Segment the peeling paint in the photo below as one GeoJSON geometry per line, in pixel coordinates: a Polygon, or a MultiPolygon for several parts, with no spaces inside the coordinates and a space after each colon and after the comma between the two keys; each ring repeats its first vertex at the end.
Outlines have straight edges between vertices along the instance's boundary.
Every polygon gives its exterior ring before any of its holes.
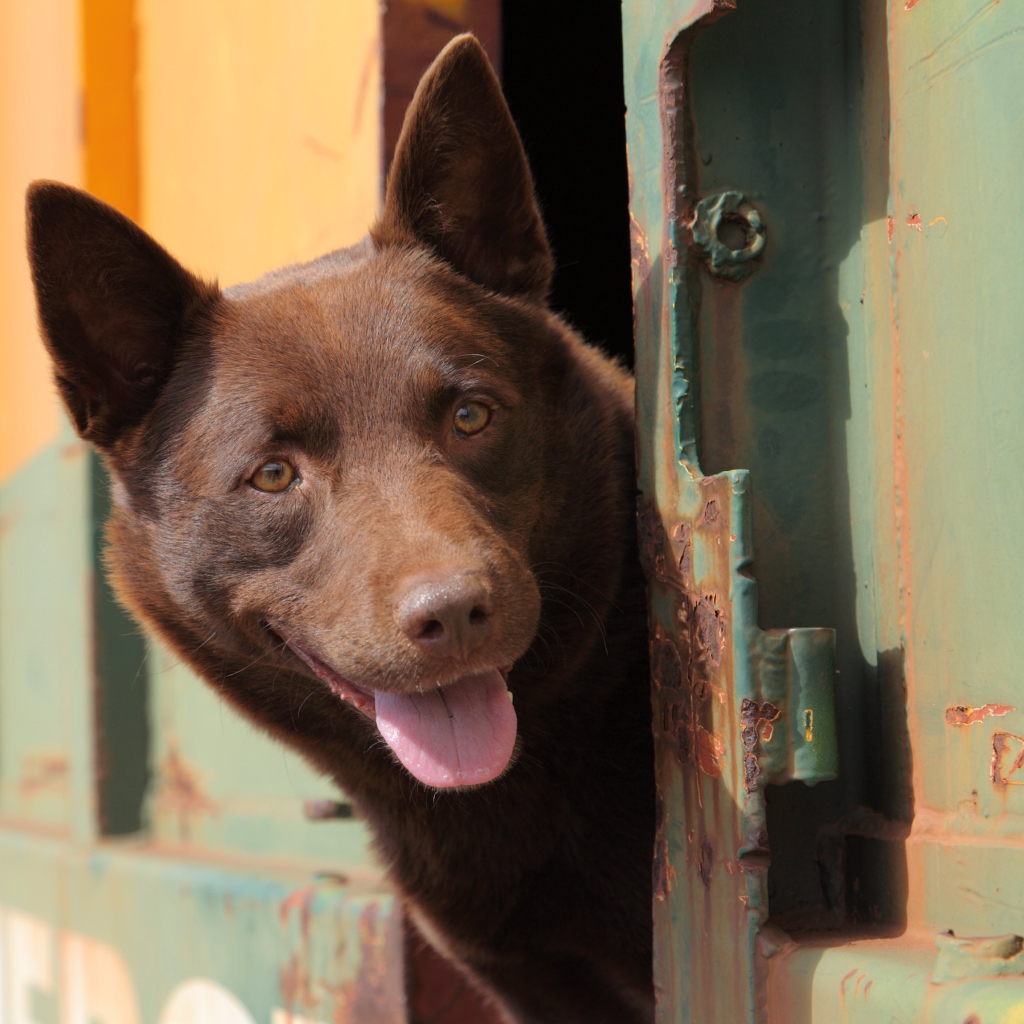
{"type": "Polygon", "coordinates": [[[964,705],[952,706],[946,709],[945,720],[948,725],[955,726],[962,726],[980,723],[987,717],[992,716],[997,717],[1005,715],[1016,710],[1015,708],[1007,705],[991,703],[977,708],[964,705]]]}
{"type": "Polygon", "coordinates": [[[1000,786],[1024,785],[1024,772],[1019,778],[1010,778],[1024,768],[1024,737],[1004,732],[996,731],[992,738],[992,753],[990,775],[993,784],[1000,786]]]}
{"type": "Polygon", "coordinates": [[[27,755],[23,758],[21,774],[18,783],[19,794],[25,798],[32,798],[42,793],[63,792],[68,789],[70,768],[68,755],[58,752],[39,752],[27,755]]]}
{"type": "Polygon", "coordinates": [[[177,817],[179,842],[187,843],[192,840],[192,828],[198,818],[219,812],[219,804],[208,796],[204,789],[200,773],[184,759],[175,742],[170,742],[165,756],[160,766],[155,802],[158,813],[177,817]]]}

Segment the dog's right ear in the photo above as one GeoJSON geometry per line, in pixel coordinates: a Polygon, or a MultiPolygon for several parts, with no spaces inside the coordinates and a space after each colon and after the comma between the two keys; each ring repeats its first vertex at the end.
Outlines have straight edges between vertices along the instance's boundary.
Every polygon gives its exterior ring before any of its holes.
{"type": "Polygon", "coordinates": [[[43,336],[54,364],[57,385],[79,434],[103,450],[112,448],[121,434],[145,416],[169,377],[179,340],[194,322],[211,308],[220,292],[192,275],[141,229],[111,207],[74,188],[53,182],[34,182],[27,194],[28,250],[43,336]]]}
{"type": "Polygon", "coordinates": [[[472,281],[504,294],[545,302],[550,287],[554,263],[535,198],[532,178],[520,138],[485,52],[474,36],[462,34],[450,42],[424,74],[406,115],[388,178],[383,212],[370,234],[378,246],[415,243],[427,247],[472,281]]]}

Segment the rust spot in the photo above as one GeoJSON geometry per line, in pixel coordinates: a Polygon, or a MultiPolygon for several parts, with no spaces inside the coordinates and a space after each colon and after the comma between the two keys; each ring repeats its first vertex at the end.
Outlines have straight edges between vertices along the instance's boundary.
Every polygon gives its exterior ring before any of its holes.
{"type": "Polygon", "coordinates": [[[772,724],[780,717],[781,712],[771,701],[761,704],[748,698],[743,698],[740,711],[741,738],[746,752],[744,756],[744,783],[747,791],[752,792],[756,790],[761,771],[754,750],[757,744],[759,726],[766,725],[761,738],[764,743],[771,739],[773,731],[772,724]]]}
{"type": "Polygon", "coordinates": [[[696,730],[697,746],[697,763],[703,773],[713,778],[719,778],[722,773],[721,758],[724,752],[724,745],[721,738],[699,725],[696,730]]]}
{"type": "Polygon", "coordinates": [[[182,756],[174,742],[168,744],[168,751],[159,769],[159,778],[156,795],[156,804],[161,813],[178,816],[179,841],[186,843],[190,841],[193,820],[205,814],[218,813],[219,805],[206,795],[198,772],[182,756]]]}
{"type": "Polygon", "coordinates": [[[680,764],[692,763],[694,759],[693,720],[691,707],[692,699],[684,684],[683,666],[681,657],[675,643],[663,636],[659,630],[651,645],[651,660],[653,685],[660,696],[660,726],[663,734],[672,746],[674,753],[680,764]]]}
{"type": "Polygon", "coordinates": [[[704,508],[702,516],[702,523],[708,524],[713,523],[718,519],[718,509],[716,500],[712,499],[707,502],[704,508]]]}
{"type": "Polygon", "coordinates": [[[906,0],[904,7],[904,11],[909,11],[916,7],[920,0],[906,0]]]}
{"type": "Polygon", "coordinates": [[[661,837],[656,846],[653,869],[653,893],[656,898],[663,901],[670,894],[676,878],[676,873],[671,864],[668,848],[667,838],[661,837]]]}
{"type": "Polygon", "coordinates": [[[865,984],[863,995],[866,1002],[869,991],[873,985],[873,979],[867,981],[866,986],[865,984]]]}
{"type": "Polygon", "coordinates": [[[308,931],[303,937],[301,951],[292,951],[288,962],[279,970],[279,991],[288,1016],[301,1015],[317,1005],[318,999],[315,990],[319,986],[313,979],[309,966],[309,940],[308,931]]]}
{"type": "Polygon", "coordinates": [[[692,579],[693,569],[692,530],[689,524],[679,524],[674,532],[675,538],[681,550],[677,560],[677,565],[679,576],[682,580],[692,579]]]}
{"type": "Polygon", "coordinates": [[[713,849],[709,839],[705,836],[701,841],[699,858],[698,863],[698,869],[701,880],[703,884],[706,888],[710,886],[713,863],[713,849]]]}
{"type": "Polygon", "coordinates": [[[31,798],[43,793],[64,792],[67,788],[69,777],[69,760],[66,754],[55,752],[29,754],[23,759],[21,775],[18,784],[19,794],[25,798],[31,798]]]}
{"type": "Polygon", "coordinates": [[[979,723],[989,716],[1003,716],[1017,709],[1006,705],[990,703],[978,708],[963,705],[947,707],[945,714],[946,724],[953,726],[964,726],[979,723]]]}
{"type": "Polygon", "coordinates": [[[664,573],[666,540],[663,524],[657,510],[652,507],[639,507],[637,514],[637,525],[640,560],[649,579],[661,579],[664,573]]]}
{"type": "Polygon", "coordinates": [[[998,731],[993,734],[990,776],[993,784],[1001,786],[1016,785],[1024,785],[1024,778],[1010,778],[1024,766],[1024,737],[998,731]],[[1009,760],[1009,767],[1005,766],[1009,760]]]}
{"type": "Polygon", "coordinates": [[[740,719],[741,727],[741,733],[745,749],[749,751],[753,749],[756,743],[757,735],[757,726],[760,720],[760,704],[747,698],[743,698],[741,705],[740,719]]]}
{"type": "Polygon", "coordinates": [[[919,232],[923,230],[920,215],[915,212],[911,212],[908,216],[906,222],[907,226],[918,230],[919,232]]]}
{"type": "Polygon", "coordinates": [[[404,993],[390,982],[402,972],[403,945],[401,933],[392,916],[382,917],[379,905],[372,903],[363,908],[359,921],[359,939],[361,959],[357,977],[331,993],[335,999],[334,1024],[348,1024],[352,1021],[379,1021],[383,1024],[396,1024],[407,1019],[404,1006],[404,993]]]}
{"type": "Polygon", "coordinates": [[[704,655],[712,668],[716,668],[720,665],[722,652],[726,644],[725,625],[720,611],[717,606],[715,595],[706,594],[700,598],[694,609],[696,622],[695,630],[700,652],[704,655]]]}
{"type": "Polygon", "coordinates": [[[630,218],[631,261],[634,285],[638,290],[642,290],[646,285],[651,275],[651,269],[648,239],[640,225],[631,213],[630,218]]]}
{"type": "Polygon", "coordinates": [[[760,774],[760,768],[755,755],[748,751],[744,756],[744,784],[747,792],[752,792],[756,791],[760,774]]]}
{"type": "Polygon", "coordinates": [[[846,973],[841,980],[839,988],[840,996],[845,1001],[846,993],[846,986],[859,972],[859,968],[855,968],[846,973]]]}
{"type": "Polygon", "coordinates": [[[651,645],[651,661],[653,681],[659,689],[674,691],[681,690],[683,681],[683,671],[680,655],[674,643],[665,637],[657,636],[651,645]]]}
{"type": "Polygon", "coordinates": [[[891,244],[893,236],[894,230],[894,218],[891,216],[887,216],[887,241],[891,244]]]}

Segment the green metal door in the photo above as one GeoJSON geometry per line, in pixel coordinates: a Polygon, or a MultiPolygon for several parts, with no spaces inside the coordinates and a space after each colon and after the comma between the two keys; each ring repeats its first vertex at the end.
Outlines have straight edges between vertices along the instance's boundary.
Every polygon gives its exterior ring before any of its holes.
{"type": "Polygon", "coordinates": [[[1024,689],[1015,648],[1024,601],[1020,471],[1024,463],[1022,236],[1024,144],[1024,9],[1006,0],[626,0],[623,9],[636,308],[642,535],[652,593],[652,670],[661,812],[655,878],[656,973],[660,1021],[986,1023],[1024,1021],[1024,717],[1024,689]]]}

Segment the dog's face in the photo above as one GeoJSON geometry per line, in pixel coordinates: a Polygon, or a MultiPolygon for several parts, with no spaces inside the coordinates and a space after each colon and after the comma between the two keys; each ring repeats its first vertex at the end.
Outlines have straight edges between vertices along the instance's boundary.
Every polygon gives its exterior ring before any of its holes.
{"type": "Polygon", "coordinates": [[[251,715],[281,734],[295,729],[295,703],[316,694],[302,729],[326,735],[357,720],[378,732],[408,771],[430,786],[471,786],[499,776],[513,756],[517,726],[507,675],[534,641],[542,602],[532,568],[562,499],[552,476],[570,442],[565,413],[558,412],[568,354],[545,304],[552,264],[521,146],[487,59],[475,41],[465,36],[449,46],[422,82],[407,118],[379,223],[363,245],[223,293],[195,279],[147,236],[109,208],[64,185],[38,184],[29,194],[30,250],[42,324],[63,398],[80,433],[107,454],[116,486],[110,560],[121,593],[134,609],[251,715]]]}

